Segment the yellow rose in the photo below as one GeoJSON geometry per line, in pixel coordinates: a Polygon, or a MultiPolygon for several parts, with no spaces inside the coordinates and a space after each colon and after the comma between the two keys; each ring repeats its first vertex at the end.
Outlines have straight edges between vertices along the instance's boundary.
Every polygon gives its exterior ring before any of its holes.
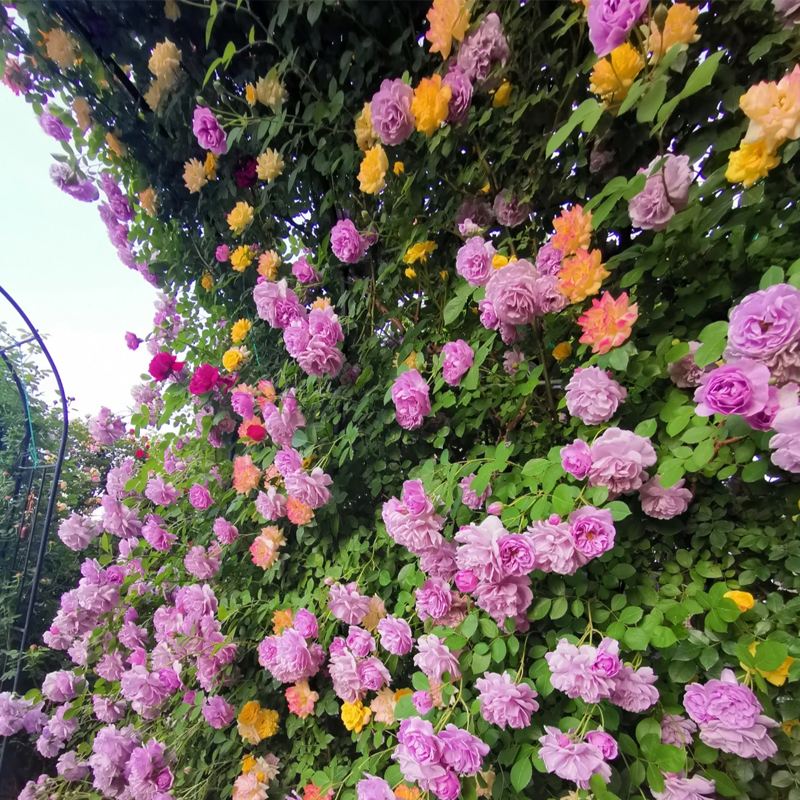
{"type": "Polygon", "coordinates": [[[414,279],[418,276],[416,272],[412,267],[408,267],[405,271],[404,275],[410,279],[414,279]]]}
{"type": "MultiPolygon", "coordinates": [[[[776,686],[783,686],[787,679],[790,667],[797,660],[788,656],[777,669],[768,671],[757,669],[761,676],[770,683],[776,686]]],[[[759,643],[753,642],[748,649],[751,654],[755,655],[759,643]]],[[[740,662],[740,666],[747,672],[751,674],[755,671],[740,662]]]]}
{"type": "Polygon", "coordinates": [[[243,245],[236,248],[230,256],[230,262],[233,269],[238,272],[242,272],[252,263],[253,255],[249,246],[243,245]]]}
{"type": "Polygon", "coordinates": [[[601,262],[602,255],[599,250],[591,250],[579,249],[573,254],[565,257],[557,277],[558,281],[557,287],[561,293],[568,297],[572,304],[581,302],[590,296],[597,294],[604,278],[610,275],[601,262]]]}
{"type": "Polygon", "coordinates": [[[248,754],[242,759],[242,773],[245,774],[251,771],[256,767],[257,763],[255,758],[252,755],[248,754]]]}
{"type": "Polygon", "coordinates": [[[256,701],[248,701],[243,707],[238,716],[237,721],[242,724],[247,725],[254,723],[260,710],[260,704],[256,701]]]}
{"type": "Polygon", "coordinates": [[[747,592],[731,590],[725,593],[723,597],[733,600],[739,608],[742,613],[754,607],[754,600],[753,595],[747,592]]]}
{"type": "Polygon", "coordinates": [[[479,193],[483,194],[487,194],[490,192],[491,188],[490,184],[488,181],[479,191],[479,193]]]}
{"type": "Polygon", "coordinates": [[[272,181],[282,173],[285,164],[284,160],[278,151],[268,148],[265,153],[261,154],[257,160],[257,173],[260,180],[272,181]]]}
{"type": "Polygon", "coordinates": [[[255,86],[257,98],[261,103],[269,107],[274,111],[282,103],[286,96],[286,91],[277,75],[273,74],[265,78],[260,78],[255,86]]]}
{"type": "Polygon", "coordinates": [[[433,241],[428,240],[424,242],[415,244],[408,249],[403,259],[404,263],[411,264],[418,262],[426,263],[430,254],[438,247],[433,241]]]}
{"type": "Polygon", "coordinates": [[[118,158],[125,158],[128,154],[128,148],[121,140],[117,134],[116,130],[113,132],[106,133],[105,138],[106,143],[118,158]]]}
{"type": "Polygon", "coordinates": [[[440,279],[445,282],[448,278],[448,273],[446,270],[442,270],[441,272],[440,270],[440,279]]]}
{"type": "Polygon", "coordinates": [[[275,710],[263,709],[258,714],[256,725],[257,732],[261,739],[269,738],[277,733],[278,729],[278,714],[275,710]]]}
{"type": "Polygon", "coordinates": [[[766,176],[768,172],[779,164],[782,159],[768,150],[766,143],[763,139],[755,142],[742,142],[739,149],[729,154],[729,163],[725,176],[730,183],[742,183],[746,188],[751,186],[758,180],[766,176]]]}
{"type": "Polygon", "coordinates": [[[311,309],[318,309],[323,310],[326,308],[331,307],[331,302],[329,298],[323,297],[318,297],[311,303],[311,309]]]}
{"type": "Polygon", "coordinates": [[[800,720],[795,719],[784,721],[781,725],[783,732],[790,737],[792,729],[800,724],[800,720]]]}
{"type": "Polygon", "coordinates": [[[441,75],[436,74],[429,78],[423,78],[414,91],[414,97],[411,104],[411,111],[416,121],[416,130],[430,136],[438,129],[447,117],[449,102],[451,98],[452,90],[448,84],[443,84],[441,75]]]}
{"type": "Polygon", "coordinates": [[[90,127],[92,121],[91,114],[91,110],[89,105],[85,98],[81,97],[76,97],[72,103],[72,109],[75,114],[77,123],[81,131],[84,131],[90,127]]]}
{"type": "Polygon", "coordinates": [[[509,258],[501,254],[495,254],[492,258],[492,265],[495,270],[499,269],[505,266],[509,263],[509,258]]]}
{"type": "Polygon", "coordinates": [[[209,272],[205,272],[201,280],[201,285],[206,291],[210,291],[214,285],[214,278],[209,272]]]}
{"type": "Polygon", "coordinates": [[[155,216],[157,212],[157,199],[155,191],[152,187],[149,187],[138,194],[139,201],[142,208],[148,215],[155,216]]]}
{"type": "Polygon", "coordinates": [[[450,56],[452,45],[452,40],[462,41],[470,24],[470,4],[463,0],[434,0],[433,4],[426,16],[430,24],[430,28],[426,33],[425,38],[431,43],[430,52],[434,53],[439,52],[445,61],[450,56]]]}
{"type": "Polygon", "coordinates": [[[368,151],[377,141],[377,137],[372,122],[371,107],[369,103],[365,102],[362,112],[356,120],[355,125],[355,133],[357,145],[361,151],[368,151]]]}
{"type": "Polygon", "coordinates": [[[361,191],[367,194],[378,194],[385,186],[385,176],[388,169],[388,159],[382,146],[378,144],[367,150],[362,162],[358,176],[361,191]]]}
{"type": "Polygon", "coordinates": [[[281,259],[275,250],[270,250],[260,255],[257,269],[258,274],[270,281],[274,281],[277,275],[277,271],[278,267],[281,263],[281,259]]]}
{"type": "Polygon", "coordinates": [[[172,88],[177,81],[182,56],[177,46],[168,39],[157,44],[152,51],[148,64],[148,68],[156,77],[159,83],[166,89],[172,88]]]}
{"type": "Polygon", "coordinates": [[[364,707],[362,701],[359,700],[354,703],[344,703],[341,710],[341,718],[347,730],[360,733],[371,715],[370,709],[364,707]]]}
{"type": "Polygon", "coordinates": [[[627,96],[634,81],[644,66],[644,61],[640,53],[627,42],[612,51],[609,55],[596,63],[590,77],[590,91],[598,95],[606,106],[621,103],[627,96]]]}
{"type": "Polygon", "coordinates": [[[762,82],[750,88],[747,93],[740,98],[740,106],[751,121],[744,140],[749,143],[764,139],[769,152],[774,153],[775,149],[787,139],[800,139],[800,67],[796,66],[792,72],[787,74],[778,82],[762,82]]]}
{"type": "Polygon", "coordinates": [[[243,362],[243,356],[239,348],[231,348],[223,355],[222,362],[224,368],[229,372],[235,371],[243,362]]]}
{"type": "Polygon", "coordinates": [[[554,347],[553,356],[557,361],[561,362],[568,358],[572,353],[572,345],[568,342],[562,342],[554,347]]]}
{"type": "Polygon", "coordinates": [[[413,690],[406,688],[395,691],[394,696],[394,702],[397,703],[403,696],[413,695],[413,690]]]}
{"type": "Polygon", "coordinates": [[[165,88],[159,80],[154,80],[147,91],[144,95],[144,98],[148,105],[154,112],[158,111],[159,106],[164,95],[165,88]]]}
{"type": "Polygon", "coordinates": [[[231,332],[231,340],[235,343],[239,343],[245,339],[253,324],[247,319],[243,318],[237,321],[232,327],[231,332]]]}
{"type": "Polygon", "coordinates": [[[663,33],[658,30],[658,26],[655,21],[651,21],[650,28],[649,48],[651,52],[651,62],[655,63],[675,45],[680,43],[682,51],[688,48],[688,44],[698,41],[700,37],[697,31],[696,21],[700,11],[699,7],[693,8],[684,3],[675,3],[669,9],[664,26],[663,33]]]}
{"type": "Polygon", "coordinates": [[[247,84],[245,91],[245,97],[247,102],[250,106],[254,106],[258,99],[255,87],[253,84],[247,84]]]}
{"type": "Polygon", "coordinates": [[[236,233],[243,231],[252,221],[254,217],[254,210],[247,202],[239,201],[232,211],[227,215],[227,219],[230,229],[236,233]]]}
{"type": "Polygon", "coordinates": [[[393,171],[396,176],[404,174],[404,163],[401,161],[396,161],[393,167],[393,171]]]}
{"type": "Polygon", "coordinates": [[[207,152],[204,166],[205,174],[209,180],[215,180],[216,178],[217,157],[213,152],[207,152]]]}
{"type": "Polygon", "coordinates": [[[185,164],[183,176],[185,184],[190,193],[198,193],[202,187],[206,185],[208,181],[206,175],[204,165],[197,159],[190,159],[185,164]]]}
{"type": "Polygon", "coordinates": [[[510,96],[513,86],[505,79],[501,85],[494,94],[492,103],[493,107],[507,107],[510,101],[510,96]]]}

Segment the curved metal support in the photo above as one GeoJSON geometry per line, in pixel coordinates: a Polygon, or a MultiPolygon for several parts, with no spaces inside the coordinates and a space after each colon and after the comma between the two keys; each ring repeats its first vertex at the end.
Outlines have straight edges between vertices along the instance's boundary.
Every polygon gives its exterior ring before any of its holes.
{"type": "Polygon", "coordinates": [[[42,537],[39,546],[36,564],[21,635],[18,660],[12,690],[17,692],[22,670],[22,657],[29,635],[48,542],[49,528],[56,502],[61,469],[65,453],[68,435],[68,413],[67,398],[59,372],[49,351],[38,331],[23,310],[4,288],[0,285],[0,292],[13,307],[26,324],[46,358],[56,380],[61,397],[62,415],[62,432],[56,461],[54,465],[52,482],[45,514],[42,537]]]}

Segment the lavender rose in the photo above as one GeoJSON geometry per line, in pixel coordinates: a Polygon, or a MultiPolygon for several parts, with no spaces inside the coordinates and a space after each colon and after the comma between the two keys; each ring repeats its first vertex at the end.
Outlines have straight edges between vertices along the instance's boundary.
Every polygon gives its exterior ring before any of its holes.
{"type": "Polygon", "coordinates": [[[413,89],[400,79],[390,80],[386,79],[382,81],[380,89],[373,97],[370,104],[374,129],[384,144],[395,145],[399,144],[407,138],[414,130],[415,118],[411,111],[411,104],[414,96],[413,89]]]}
{"type": "Polygon", "coordinates": [[[503,33],[500,18],[493,12],[488,14],[474,32],[465,37],[459,49],[457,60],[458,67],[462,69],[470,81],[486,81],[495,63],[505,65],[510,53],[507,41],[503,33]]]}
{"type": "Polygon", "coordinates": [[[576,550],[585,557],[584,561],[597,557],[614,547],[615,533],[616,533],[611,512],[605,509],[597,509],[590,506],[585,506],[571,513],[569,519],[570,531],[576,550]]]}
{"type": "Polygon", "coordinates": [[[648,0],[592,0],[589,6],[587,16],[590,40],[598,57],[604,57],[617,47],[624,43],[630,31],[647,8],[648,0]]]}
{"type": "Polygon", "coordinates": [[[396,410],[398,424],[405,429],[412,430],[420,427],[424,418],[431,410],[429,395],[429,387],[418,371],[414,369],[400,375],[392,386],[391,393],[396,410]]]}
{"type": "Polygon", "coordinates": [[[596,439],[590,450],[592,463],[589,473],[589,485],[594,486],[607,486],[610,492],[621,494],[631,492],[639,488],[647,477],[646,469],[656,463],[657,457],[654,449],[649,439],[639,436],[632,432],[611,427],[596,439]]]}
{"type": "MultiPolygon", "coordinates": [[[[456,259],[456,270],[471,286],[484,286],[489,280],[493,273],[492,260],[496,252],[492,243],[485,241],[481,236],[473,236],[459,249],[456,259]]],[[[485,324],[484,327],[492,327],[485,324]]]]}
{"type": "Polygon", "coordinates": [[[689,156],[684,155],[678,156],[669,155],[656,157],[645,169],[639,169],[637,174],[647,174],[647,178],[644,190],[629,200],[629,213],[632,223],[635,227],[657,231],[664,230],[674,215],[685,208],[688,202],[689,188],[693,178],[689,156]]]}
{"type": "Polygon", "coordinates": [[[716,413],[727,415],[733,414],[748,415],[756,414],[765,407],[769,398],[769,389],[770,371],[765,365],[748,358],[726,364],[714,370],[703,377],[700,387],[695,392],[694,399],[698,404],[694,412],[699,416],[710,416],[716,413]]]}
{"type": "Polygon", "coordinates": [[[577,479],[582,481],[589,473],[592,462],[592,458],[590,448],[583,440],[578,439],[562,448],[560,452],[562,465],[562,468],[577,479]]]}
{"type": "Polygon", "coordinates": [[[469,109],[471,105],[473,90],[472,84],[464,71],[454,63],[443,80],[443,84],[451,87],[451,97],[448,108],[447,124],[463,124],[467,122],[469,109]]]}
{"type": "Polygon", "coordinates": [[[594,366],[576,369],[566,388],[567,407],[571,415],[580,418],[586,425],[597,425],[611,419],[619,406],[627,398],[627,390],[609,376],[608,372],[594,366]]]}
{"type": "Polygon", "coordinates": [[[210,109],[198,105],[194,110],[192,129],[201,147],[217,155],[221,155],[227,153],[227,141],[225,132],[221,127],[210,109]]]}
{"type": "Polygon", "coordinates": [[[563,252],[554,246],[549,241],[541,247],[536,256],[536,265],[537,269],[541,275],[557,275],[561,267],[563,259],[563,252]]]}
{"type": "Polygon", "coordinates": [[[682,479],[669,488],[663,488],[660,483],[660,476],[656,475],[640,487],[639,494],[643,512],[649,516],[659,519],[670,519],[681,514],[686,511],[692,499],[692,492],[684,487],[685,481],[682,479]]]}
{"type": "Polygon", "coordinates": [[[523,325],[531,323],[540,313],[538,302],[537,273],[534,266],[525,260],[520,260],[496,271],[487,284],[486,300],[490,302],[499,321],[514,325],[523,325]]]}
{"type": "Polygon", "coordinates": [[[471,222],[479,228],[486,228],[490,226],[494,220],[494,213],[490,205],[483,200],[476,198],[468,198],[462,204],[456,215],[455,222],[459,226],[467,220],[471,220],[471,222]]]}

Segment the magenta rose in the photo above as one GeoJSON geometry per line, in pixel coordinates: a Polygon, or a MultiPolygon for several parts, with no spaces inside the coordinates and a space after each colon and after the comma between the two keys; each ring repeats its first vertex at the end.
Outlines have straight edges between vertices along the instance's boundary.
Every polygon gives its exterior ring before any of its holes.
{"type": "Polygon", "coordinates": [[[392,387],[391,394],[395,406],[398,424],[409,431],[421,427],[424,418],[431,410],[428,385],[417,370],[413,369],[403,373],[397,378],[392,387]]]}
{"type": "Polygon", "coordinates": [[[209,364],[202,364],[195,372],[189,384],[190,393],[196,396],[203,394],[215,388],[219,380],[219,369],[209,364]]]}
{"type": "Polygon", "coordinates": [[[367,246],[366,240],[360,234],[352,221],[348,219],[343,219],[338,221],[331,231],[331,248],[336,256],[344,263],[356,263],[366,254],[367,246]]]}
{"type": "Polygon", "coordinates": [[[588,476],[592,463],[592,458],[590,448],[583,440],[578,439],[562,448],[560,452],[561,458],[562,468],[577,479],[582,480],[588,476]]]}
{"type": "Polygon", "coordinates": [[[570,532],[577,550],[589,559],[597,557],[613,547],[616,533],[611,513],[605,509],[597,509],[590,506],[585,506],[571,513],[569,518],[570,532]]]}
{"type": "Polygon", "coordinates": [[[192,129],[201,147],[217,155],[221,155],[227,153],[227,143],[226,134],[219,124],[216,118],[210,109],[198,105],[195,109],[193,117],[192,129]]]}
{"type": "Polygon", "coordinates": [[[500,561],[505,572],[510,575],[526,575],[533,571],[536,567],[535,549],[531,537],[525,534],[506,534],[500,538],[498,544],[500,561]]]}
{"type": "MultiPolygon", "coordinates": [[[[472,236],[459,250],[456,257],[456,268],[458,273],[469,283],[474,286],[485,286],[494,272],[492,264],[492,259],[496,252],[494,246],[479,236],[472,236]]],[[[484,323],[484,327],[492,328],[496,326],[484,323]]]]}
{"type": "Polygon", "coordinates": [[[458,385],[464,374],[472,367],[474,359],[474,351],[466,341],[462,340],[458,340],[445,344],[442,349],[443,359],[443,375],[445,382],[452,386],[458,385]]]}
{"type": "Polygon", "coordinates": [[[198,510],[205,510],[213,505],[213,500],[207,488],[200,484],[195,483],[189,490],[189,500],[193,507],[198,510]]]}

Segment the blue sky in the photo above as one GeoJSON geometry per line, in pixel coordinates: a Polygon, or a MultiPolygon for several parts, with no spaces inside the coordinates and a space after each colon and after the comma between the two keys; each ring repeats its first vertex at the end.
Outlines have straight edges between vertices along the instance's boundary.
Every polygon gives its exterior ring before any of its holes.
{"type": "MultiPolygon", "coordinates": [[[[61,192],[48,178],[53,153],[60,152],[59,146],[40,129],[37,116],[23,99],[0,84],[0,152],[4,153],[0,184],[0,283],[15,299],[46,339],[69,396],[75,397],[75,409],[82,414],[95,414],[102,404],[121,414],[131,405],[130,390],[145,370],[150,359],[143,345],[134,353],[125,346],[124,333],[130,330],[142,337],[151,330],[156,292],[140,275],[121,264],[98,214],[97,203],[82,203],[61,192]]],[[[0,295],[0,319],[13,331],[23,325],[14,311],[0,295]]],[[[58,398],[54,380],[47,384],[47,401],[58,398]]]]}

